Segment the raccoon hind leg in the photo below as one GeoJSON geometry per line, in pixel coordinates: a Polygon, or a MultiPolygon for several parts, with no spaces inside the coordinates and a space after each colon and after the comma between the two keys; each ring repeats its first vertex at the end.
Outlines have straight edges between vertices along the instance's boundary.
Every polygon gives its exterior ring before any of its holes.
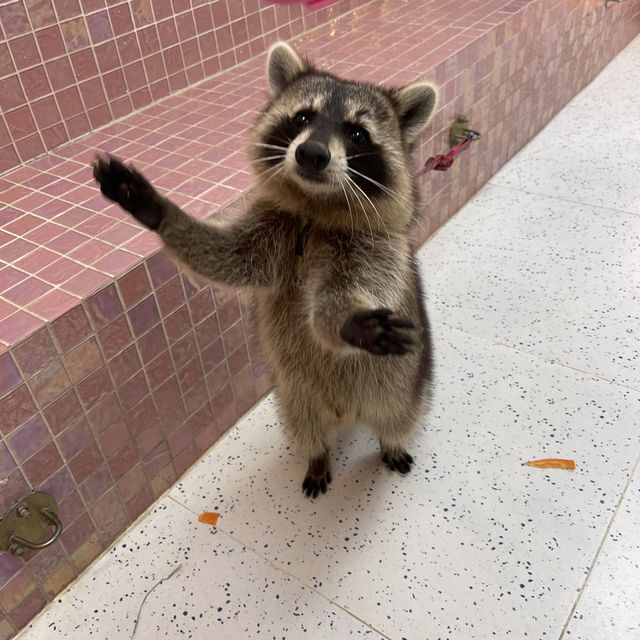
{"type": "Polygon", "coordinates": [[[379,439],[382,461],[390,470],[398,472],[403,475],[407,474],[411,469],[414,463],[414,459],[407,451],[405,445],[411,434],[418,426],[419,414],[416,410],[412,409],[403,414],[381,417],[376,420],[371,421],[372,426],[379,439]]]}
{"type": "Polygon", "coordinates": [[[326,493],[328,486],[332,481],[327,437],[336,421],[335,413],[331,415],[318,399],[317,395],[291,385],[279,384],[277,388],[281,413],[287,430],[298,449],[308,459],[308,467],[303,481],[302,488],[307,497],[316,497],[321,493],[326,493]]]}
{"type": "Polygon", "coordinates": [[[332,478],[331,479],[330,463],[327,449],[322,455],[310,459],[308,467],[303,483],[303,491],[307,497],[311,497],[316,498],[321,493],[326,493],[328,486],[331,482],[332,478]]]}
{"type": "Polygon", "coordinates": [[[393,471],[397,471],[403,475],[407,474],[412,468],[414,461],[413,457],[406,451],[402,448],[388,449],[384,449],[381,441],[381,446],[382,460],[389,469],[393,471]]]}

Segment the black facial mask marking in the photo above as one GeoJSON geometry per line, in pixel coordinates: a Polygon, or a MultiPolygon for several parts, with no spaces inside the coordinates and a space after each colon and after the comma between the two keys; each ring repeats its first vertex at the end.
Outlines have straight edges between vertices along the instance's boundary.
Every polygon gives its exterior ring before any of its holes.
{"type": "MultiPolygon", "coordinates": [[[[359,188],[370,198],[381,195],[385,191],[377,183],[388,189],[394,189],[390,183],[392,175],[384,159],[383,147],[372,142],[365,126],[344,121],[344,104],[360,100],[367,105],[359,111],[360,115],[364,113],[384,125],[388,118],[388,113],[379,102],[375,94],[362,85],[354,89],[353,85],[327,76],[314,77],[312,86],[306,86],[310,78],[302,79],[298,89],[301,95],[326,95],[327,98],[318,114],[302,104],[300,110],[288,117],[282,117],[277,124],[272,127],[265,141],[269,145],[288,147],[301,131],[309,129],[308,141],[316,142],[328,148],[332,136],[340,139],[345,148],[346,161],[348,166],[347,175],[357,186],[351,186],[362,198],[359,188]],[[364,136],[353,132],[360,127],[366,131],[364,136]]],[[[263,158],[279,155],[279,151],[272,148],[262,148],[258,154],[263,158]]],[[[263,161],[260,166],[272,167],[284,161],[282,156],[263,161]]]]}

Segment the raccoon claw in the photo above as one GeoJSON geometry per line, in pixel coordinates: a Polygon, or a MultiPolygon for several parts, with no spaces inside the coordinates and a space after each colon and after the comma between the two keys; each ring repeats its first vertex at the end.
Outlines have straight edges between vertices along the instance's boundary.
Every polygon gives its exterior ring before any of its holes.
{"type": "Polygon", "coordinates": [[[394,454],[384,453],[382,459],[386,466],[393,471],[397,471],[403,475],[407,474],[411,469],[414,461],[411,455],[405,451],[401,450],[394,454]]]}
{"type": "Polygon", "coordinates": [[[407,318],[395,317],[390,309],[379,309],[356,312],[347,320],[340,333],[342,339],[353,346],[363,349],[375,355],[404,355],[409,351],[413,341],[407,332],[415,329],[415,325],[407,318]]]}
{"type": "Polygon", "coordinates": [[[100,189],[104,196],[120,205],[124,209],[130,213],[142,224],[153,230],[157,230],[164,219],[164,207],[158,194],[146,178],[134,168],[126,165],[116,158],[108,155],[97,156],[92,164],[94,177],[100,186],[100,189]]]}
{"type": "Polygon", "coordinates": [[[326,472],[324,476],[320,477],[316,477],[309,474],[306,476],[303,482],[303,491],[307,497],[311,497],[316,498],[320,493],[325,494],[332,479],[330,472],[326,472]]]}
{"type": "Polygon", "coordinates": [[[321,493],[326,493],[328,485],[332,482],[328,456],[324,455],[310,460],[308,469],[303,484],[303,491],[307,497],[311,497],[316,498],[321,493]]]}

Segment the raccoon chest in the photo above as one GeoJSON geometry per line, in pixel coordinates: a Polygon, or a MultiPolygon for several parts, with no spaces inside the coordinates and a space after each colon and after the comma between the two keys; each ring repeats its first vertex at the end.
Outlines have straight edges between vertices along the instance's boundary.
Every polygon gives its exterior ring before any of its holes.
{"type": "Polygon", "coordinates": [[[278,304],[285,303],[286,313],[291,311],[291,304],[297,304],[299,290],[303,288],[310,259],[307,254],[309,253],[311,222],[305,218],[296,218],[286,229],[287,240],[282,244],[287,248],[278,255],[276,270],[277,274],[277,283],[272,291],[272,295],[265,296],[265,303],[276,310],[278,304]]]}
{"type": "Polygon", "coordinates": [[[303,293],[296,278],[295,265],[290,267],[289,286],[284,287],[279,291],[261,292],[258,296],[258,314],[260,334],[265,347],[281,356],[287,353],[293,354],[308,348],[307,344],[309,340],[310,334],[306,321],[303,302],[303,293]]]}

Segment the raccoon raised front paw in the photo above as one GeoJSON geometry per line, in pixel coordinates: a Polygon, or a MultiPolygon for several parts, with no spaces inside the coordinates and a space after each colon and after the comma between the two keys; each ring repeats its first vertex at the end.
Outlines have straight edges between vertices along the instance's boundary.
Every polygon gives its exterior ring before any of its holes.
{"type": "Polygon", "coordinates": [[[353,346],[363,349],[374,355],[402,355],[408,352],[413,342],[409,332],[416,327],[409,319],[393,316],[393,312],[389,308],[356,312],[347,320],[340,333],[342,339],[353,346]]]}
{"type": "Polygon", "coordinates": [[[153,230],[157,230],[164,219],[164,208],[162,200],[154,188],[142,174],[132,167],[109,155],[97,156],[93,163],[93,174],[100,187],[101,192],[109,199],[115,202],[131,214],[144,225],[153,230]]]}

